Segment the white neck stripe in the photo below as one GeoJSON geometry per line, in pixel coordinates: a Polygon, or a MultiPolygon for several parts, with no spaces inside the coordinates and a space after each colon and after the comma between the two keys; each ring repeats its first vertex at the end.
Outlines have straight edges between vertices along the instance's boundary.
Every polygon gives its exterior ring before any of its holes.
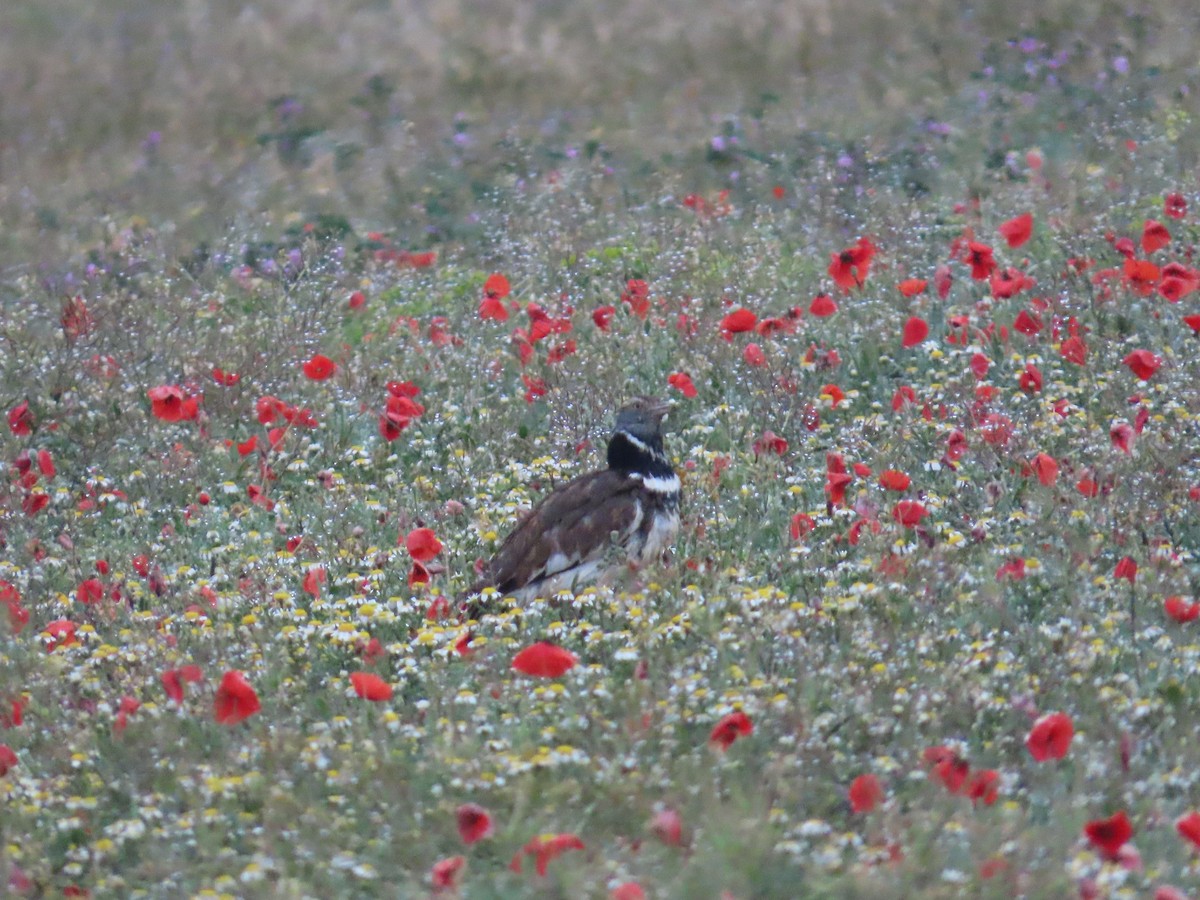
{"type": "Polygon", "coordinates": [[[653,455],[653,452],[647,444],[629,432],[621,429],[620,434],[638,449],[643,452],[653,455]]]}
{"type": "Polygon", "coordinates": [[[678,475],[674,472],[670,475],[665,477],[653,475],[642,475],[641,477],[644,487],[651,492],[663,494],[673,494],[678,493],[681,489],[681,483],[678,475]]]}

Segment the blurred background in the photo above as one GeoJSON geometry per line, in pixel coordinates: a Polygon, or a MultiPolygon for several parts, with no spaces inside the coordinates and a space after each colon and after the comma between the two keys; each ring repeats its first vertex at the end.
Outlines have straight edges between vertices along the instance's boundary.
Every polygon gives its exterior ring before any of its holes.
{"type": "Polygon", "coordinates": [[[341,216],[358,228],[387,230],[412,249],[461,239],[476,200],[498,184],[586,159],[619,173],[625,202],[635,204],[664,191],[714,191],[753,179],[780,183],[822,160],[848,157],[858,165],[892,166],[915,194],[946,190],[939,173],[954,165],[956,181],[1003,167],[1006,155],[1036,146],[1052,164],[1082,165],[1114,139],[1137,140],[1148,127],[1175,144],[1166,161],[1182,178],[1196,175],[1200,25],[1193,0],[1002,0],[968,3],[957,0],[593,0],[584,4],[558,0],[254,0],[8,0],[0,15],[0,271],[77,256],[114,229],[145,221],[173,251],[240,230],[275,229],[298,217],[341,216]]]}

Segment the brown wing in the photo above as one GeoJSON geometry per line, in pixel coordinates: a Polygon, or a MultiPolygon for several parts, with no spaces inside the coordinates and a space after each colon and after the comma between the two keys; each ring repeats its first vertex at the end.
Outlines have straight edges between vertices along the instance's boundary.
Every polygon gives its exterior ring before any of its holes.
{"type": "Polygon", "coordinates": [[[507,593],[602,556],[609,547],[609,536],[614,530],[624,537],[637,523],[639,510],[636,492],[642,488],[641,480],[610,469],[581,476],[558,488],[537,505],[506,539],[489,564],[484,577],[467,592],[473,595],[489,585],[507,593]]]}

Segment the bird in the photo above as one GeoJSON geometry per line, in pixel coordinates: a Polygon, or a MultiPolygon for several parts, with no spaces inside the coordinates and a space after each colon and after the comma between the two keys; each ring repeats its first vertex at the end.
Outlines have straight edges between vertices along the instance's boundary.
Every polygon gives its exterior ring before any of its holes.
{"type": "Polygon", "coordinates": [[[664,449],[662,425],[673,404],[655,397],[638,396],[619,409],[607,448],[607,467],[574,478],[542,499],[505,539],[491,560],[483,568],[480,579],[462,595],[463,611],[472,619],[485,609],[479,594],[489,587],[523,602],[539,597],[546,598],[608,576],[621,568],[620,552],[615,563],[610,552],[616,543],[628,564],[637,567],[663,556],[673,543],[680,524],[681,481],[664,449]]]}

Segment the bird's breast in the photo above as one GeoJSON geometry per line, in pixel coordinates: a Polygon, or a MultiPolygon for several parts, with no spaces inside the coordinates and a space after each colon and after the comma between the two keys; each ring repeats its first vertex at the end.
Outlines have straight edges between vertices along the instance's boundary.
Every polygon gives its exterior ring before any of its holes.
{"type": "Polygon", "coordinates": [[[660,510],[650,517],[650,526],[646,536],[646,544],[642,545],[641,557],[644,563],[651,559],[657,559],[670,549],[679,531],[679,512],[675,510],[660,510]]]}

